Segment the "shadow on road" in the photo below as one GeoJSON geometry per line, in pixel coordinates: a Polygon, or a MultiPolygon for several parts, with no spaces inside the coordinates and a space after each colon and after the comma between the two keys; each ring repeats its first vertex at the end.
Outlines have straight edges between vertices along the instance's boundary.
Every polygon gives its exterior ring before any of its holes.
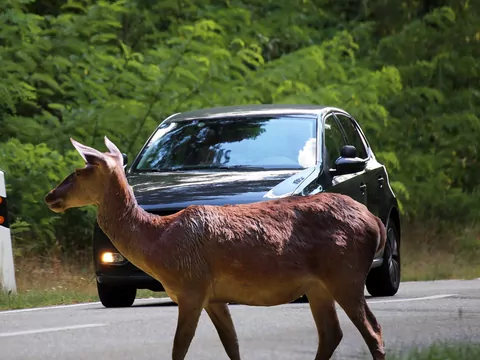
{"type": "MultiPolygon", "coordinates": [[[[177,304],[173,302],[166,302],[160,301],[162,302],[156,302],[152,300],[152,302],[132,305],[132,307],[137,308],[158,307],[167,307],[172,306],[176,308],[177,304]]],[[[304,303],[308,303],[308,301],[305,296],[300,298],[288,304],[304,303]]],[[[240,305],[242,304],[234,303],[229,303],[229,305],[240,305]]]]}
{"type": "Polygon", "coordinates": [[[156,307],[176,307],[177,305],[176,303],[172,302],[155,302],[153,301],[148,303],[136,304],[131,307],[133,308],[137,308],[156,307]]]}
{"type": "MultiPolygon", "coordinates": [[[[139,303],[132,305],[131,308],[140,308],[161,307],[177,307],[178,305],[172,301],[167,301],[163,298],[159,298],[158,301],[152,299],[151,301],[139,303]]],[[[287,304],[308,304],[308,299],[305,295],[287,304]]],[[[366,300],[374,299],[375,298],[369,295],[365,295],[366,300]]],[[[104,307],[102,306],[97,308],[91,308],[88,310],[104,309],[104,307]]],[[[228,305],[240,305],[237,303],[233,303],[233,302],[228,305]]],[[[144,301],[143,299],[137,299],[140,301],[144,301]]],[[[383,297],[376,297],[381,299],[383,297]]]]}
{"type": "MultiPolygon", "coordinates": [[[[126,308],[141,308],[162,307],[177,307],[178,305],[172,301],[166,301],[159,297],[158,301],[152,300],[148,302],[144,302],[135,304],[126,308]]],[[[304,304],[308,303],[308,298],[305,296],[297,299],[287,304],[304,304]]],[[[91,308],[87,310],[102,310],[106,309],[102,306],[91,308]]],[[[373,296],[365,295],[366,300],[373,299],[373,296]]],[[[237,303],[229,303],[230,306],[235,305],[242,305],[237,303]]],[[[143,300],[138,299],[141,301],[143,300]]],[[[119,309],[121,308],[116,308],[119,309]]]]}

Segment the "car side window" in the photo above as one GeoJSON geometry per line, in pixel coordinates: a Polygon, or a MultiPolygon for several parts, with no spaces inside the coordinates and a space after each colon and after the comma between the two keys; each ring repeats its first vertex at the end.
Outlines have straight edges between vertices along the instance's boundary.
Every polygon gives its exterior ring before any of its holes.
{"type": "Polygon", "coordinates": [[[325,168],[330,168],[330,169],[335,167],[335,162],[340,156],[340,151],[342,147],[346,144],[340,128],[333,115],[328,115],[325,120],[325,128],[324,132],[325,138],[325,153],[326,164],[325,168]]]}
{"type": "Polygon", "coordinates": [[[344,115],[336,113],[335,115],[339,121],[342,126],[347,137],[348,145],[352,145],[355,146],[357,153],[357,157],[364,159],[368,157],[366,149],[361,137],[359,133],[352,120],[348,117],[344,115]]]}

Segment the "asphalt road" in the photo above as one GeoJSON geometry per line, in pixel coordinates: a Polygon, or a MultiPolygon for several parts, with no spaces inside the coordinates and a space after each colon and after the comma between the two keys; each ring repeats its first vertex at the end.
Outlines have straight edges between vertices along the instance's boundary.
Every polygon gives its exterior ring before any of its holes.
{"type": "MultiPolygon", "coordinates": [[[[103,359],[134,359],[138,360],[155,359],[170,359],[177,314],[177,305],[156,299],[137,300],[133,307],[120,309],[106,309],[98,303],[30,310],[19,310],[0,313],[0,360],[18,359],[103,359]]],[[[480,344],[480,279],[468,281],[446,281],[403,283],[399,292],[395,297],[367,299],[383,328],[387,353],[414,345],[427,345],[435,341],[474,341],[480,344]]],[[[307,303],[295,303],[272,307],[250,307],[239,305],[231,305],[231,310],[238,333],[243,359],[272,359],[279,360],[314,359],[317,341],[316,331],[307,303]]],[[[198,329],[186,359],[227,359],[215,330],[204,311],[201,317],[198,329]]],[[[368,359],[366,347],[358,332],[341,309],[338,310],[344,337],[332,359],[368,359]]]]}

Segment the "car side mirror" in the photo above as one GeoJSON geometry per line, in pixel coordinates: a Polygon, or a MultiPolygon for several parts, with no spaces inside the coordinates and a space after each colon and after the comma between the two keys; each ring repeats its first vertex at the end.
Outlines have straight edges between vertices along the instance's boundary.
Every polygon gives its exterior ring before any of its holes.
{"type": "Polygon", "coordinates": [[[335,176],[354,173],[359,172],[365,169],[366,165],[366,160],[356,157],[356,148],[351,145],[346,145],[341,148],[340,156],[335,162],[335,169],[333,173],[335,176]]]}
{"type": "Polygon", "coordinates": [[[343,158],[356,158],[356,150],[355,146],[350,145],[346,145],[342,147],[340,151],[340,157],[343,158]]]}
{"type": "Polygon", "coordinates": [[[126,153],[122,153],[123,161],[123,165],[124,169],[126,169],[128,162],[128,155],[126,153]]]}

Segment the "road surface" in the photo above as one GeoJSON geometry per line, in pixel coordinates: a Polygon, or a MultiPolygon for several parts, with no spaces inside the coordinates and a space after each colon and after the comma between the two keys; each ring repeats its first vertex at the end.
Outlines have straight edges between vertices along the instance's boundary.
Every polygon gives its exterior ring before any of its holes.
{"type": "MultiPolygon", "coordinates": [[[[178,307],[171,303],[155,299],[137,301],[132,308],[106,309],[99,303],[70,306],[0,312],[0,359],[43,359],[80,360],[84,359],[125,360],[170,359],[178,307]]],[[[395,297],[367,299],[383,328],[387,353],[415,345],[427,345],[436,341],[471,341],[480,342],[480,279],[467,281],[403,282],[399,292],[395,297]]],[[[313,360],[316,352],[317,336],[307,303],[295,303],[272,307],[250,307],[239,305],[230,306],[239,337],[242,359],[313,360]]],[[[186,359],[228,359],[213,326],[204,311],[201,317],[196,335],[186,359]]],[[[343,339],[332,359],[369,359],[363,340],[343,311],[339,309],[339,316],[344,334],[343,339]]]]}

